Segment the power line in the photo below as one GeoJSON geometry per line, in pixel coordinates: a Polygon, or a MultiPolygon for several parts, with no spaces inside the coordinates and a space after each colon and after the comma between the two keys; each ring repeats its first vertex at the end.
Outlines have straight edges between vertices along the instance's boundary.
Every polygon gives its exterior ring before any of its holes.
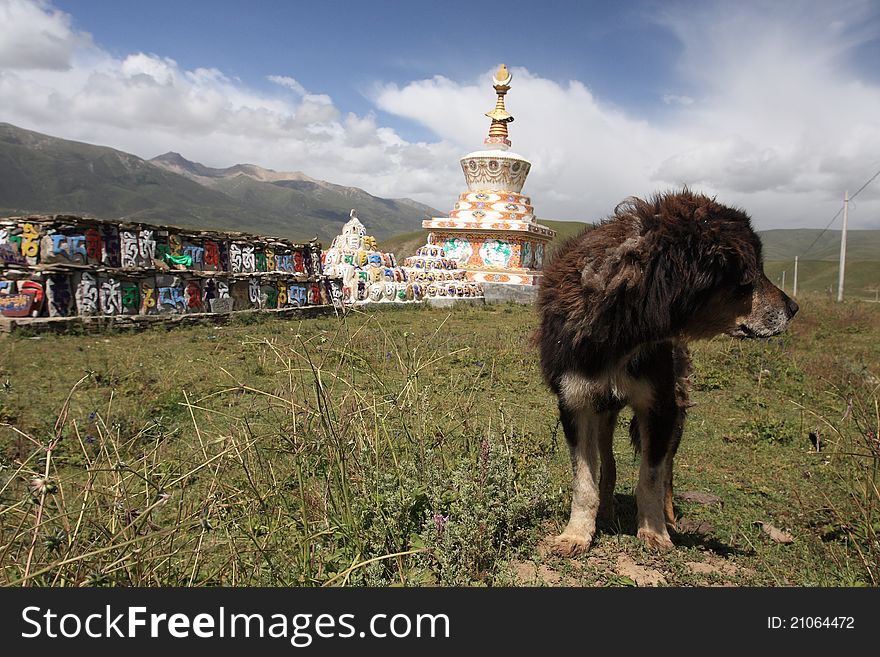
{"type": "Polygon", "coordinates": [[[875,179],[880,175],[880,170],[879,170],[849,198],[852,200],[863,190],[875,179]]]}
{"type": "Polygon", "coordinates": [[[829,228],[832,224],[843,211],[843,206],[841,205],[837,212],[819,234],[811,244],[804,252],[800,254],[802,257],[810,251],[829,228]]]}
{"type": "MultiPolygon", "coordinates": [[[[843,212],[844,206],[841,206],[837,212],[810,245],[800,256],[802,258],[812,249],[837,218],[843,212]]],[[[851,201],[880,175],[880,170],[879,170],[868,179],[854,194],[849,197],[850,202],[851,201]]]]}

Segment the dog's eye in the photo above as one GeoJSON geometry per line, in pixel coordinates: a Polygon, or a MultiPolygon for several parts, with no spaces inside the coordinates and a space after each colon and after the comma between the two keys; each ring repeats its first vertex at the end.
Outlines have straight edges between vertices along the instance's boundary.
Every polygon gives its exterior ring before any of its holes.
{"type": "Polygon", "coordinates": [[[753,285],[750,283],[744,283],[746,284],[741,284],[736,287],[736,293],[742,296],[746,296],[751,294],[753,290],[753,285]]]}

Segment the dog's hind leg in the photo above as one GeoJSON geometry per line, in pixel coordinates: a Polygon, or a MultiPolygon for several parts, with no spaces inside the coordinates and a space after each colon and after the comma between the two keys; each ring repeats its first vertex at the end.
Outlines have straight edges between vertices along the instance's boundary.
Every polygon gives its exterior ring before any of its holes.
{"type": "Polygon", "coordinates": [[[596,519],[600,505],[599,475],[600,447],[604,444],[610,445],[617,413],[616,410],[598,410],[588,403],[573,410],[561,399],[559,404],[561,421],[569,446],[572,464],[573,490],[570,518],[565,530],[559,536],[551,537],[548,541],[549,550],[562,556],[572,556],[585,552],[591,545],[596,529],[596,519]]]}
{"type": "Polygon", "coordinates": [[[673,547],[668,530],[675,527],[672,505],[672,471],[674,456],[681,434],[685,414],[675,406],[668,407],[656,403],[651,409],[637,411],[641,436],[641,460],[636,495],[638,510],[638,537],[651,547],[662,550],[673,547]]]}

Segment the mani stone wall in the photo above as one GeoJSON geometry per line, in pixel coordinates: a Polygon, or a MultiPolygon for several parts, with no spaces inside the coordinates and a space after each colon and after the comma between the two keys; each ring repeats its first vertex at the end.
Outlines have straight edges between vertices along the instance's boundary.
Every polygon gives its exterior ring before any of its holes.
{"type": "Polygon", "coordinates": [[[169,319],[189,314],[294,308],[330,304],[339,282],[329,280],[322,272],[320,243],[297,244],[287,240],[233,232],[204,232],[138,223],[113,222],[65,215],[15,217],[0,219],[0,315],[10,318],[63,317],[98,317],[167,315],[169,319]]]}

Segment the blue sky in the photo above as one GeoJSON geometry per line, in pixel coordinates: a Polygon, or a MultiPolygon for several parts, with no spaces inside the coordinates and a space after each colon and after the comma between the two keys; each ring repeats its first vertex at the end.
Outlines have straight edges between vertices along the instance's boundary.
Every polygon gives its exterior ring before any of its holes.
{"type": "MultiPolygon", "coordinates": [[[[515,150],[534,162],[527,188],[540,217],[592,220],[605,215],[624,197],[686,184],[748,209],[759,227],[824,226],[838,208],[844,189],[854,190],[880,167],[880,3],[871,0],[740,2],[398,2],[186,1],[0,0],[0,120],[54,135],[111,146],[149,158],[171,149],[214,167],[247,162],[365,188],[376,195],[415,198],[446,212],[463,186],[457,159],[480,146],[492,104],[491,73],[503,60],[515,74],[507,106],[517,119],[510,128],[515,150]]],[[[854,227],[880,227],[880,184],[864,190],[850,216],[854,227]]]]}
{"type": "MultiPolygon", "coordinates": [[[[289,75],[311,91],[330,95],[339,107],[362,114],[375,109],[367,96],[376,81],[404,83],[438,74],[453,79],[473,79],[503,61],[516,62],[558,81],[587,80],[596,94],[640,114],[653,115],[663,111],[662,95],[686,83],[676,79],[675,62],[683,47],[671,32],[656,21],[664,4],[647,2],[525,2],[514,0],[505,3],[407,0],[322,2],[213,0],[209,2],[65,0],[53,3],[73,16],[75,26],[92,34],[96,41],[119,58],[136,50],[173,58],[183,68],[215,67],[257,87],[268,87],[268,75],[289,75]]],[[[412,138],[431,138],[425,127],[382,112],[381,118],[412,138]]]]}

